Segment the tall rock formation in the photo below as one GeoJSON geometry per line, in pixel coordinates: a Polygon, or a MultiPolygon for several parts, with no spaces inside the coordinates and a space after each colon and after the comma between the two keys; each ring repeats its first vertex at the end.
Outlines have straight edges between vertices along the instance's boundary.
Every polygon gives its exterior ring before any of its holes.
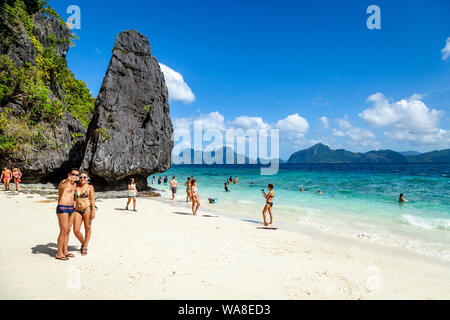
{"type": "Polygon", "coordinates": [[[102,183],[107,187],[112,188],[122,185],[132,176],[136,179],[138,187],[142,188],[147,186],[146,178],[153,173],[166,171],[171,165],[171,155],[173,147],[172,135],[173,131],[168,102],[168,90],[166,86],[164,76],[155,57],[152,56],[148,39],[138,31],[130,30],[121,33],[117,36],[111,60],[98,97],[96,103],[94,116],[89,127],[85,154],[82,167],[88,169],[93,180],[98,185],[102,183]]]}

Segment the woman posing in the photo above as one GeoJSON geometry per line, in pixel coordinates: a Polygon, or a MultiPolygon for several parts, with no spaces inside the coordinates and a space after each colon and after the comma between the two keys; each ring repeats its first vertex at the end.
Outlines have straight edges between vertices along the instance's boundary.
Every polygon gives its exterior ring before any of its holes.
{"type": "Polygon", "coordinates": [[[129,205],[131,201],[132,199],[133,201],[133,211],[137,212],[136,207],[136,200],[138,191],[135,183],[135,179],[131,177],[130,182],[128,185],[128,201],[126,206],[126,210],[128,210],[129,205]]]}
{"type": "Polygon", "coordinates": [[[273,221],[272,210],[273,204],[274,192],[273,190],[274,186],[273,184],[269,184],[268,186],[269,192],[267,195],[264,190],[264,189],[261,190],[265,199],[266,199],[266,203],[262,213],[263,215],[264,222],[262,223],[266,226],[271,225],[273,221]],[[270,218],[270,222],[269,224],[267,223],[266,214],[267,211],[269,211],[270,218]]]}
{"type": "Polygon", "coordinates": [[[16,189],[17,192],[19,189],[19,184],[21,181],[22,174],[20,170],[21,169],[15,168],[13,170],[13,176],[16,189]]]}
{"type": "Polygon", "coordinates": [[[88,184],[88,175],[85,171],[80,174],[80,182],[76,188],[74,197],[75,201],[74,233],[77,238],[81,244],[81,255],[87,255],[88,244],[90,240],[91,236],[91,224],[95,217],[95,200],[94,189],[92,185],[88,184]],[[80,230],[83,220],[84,222],[85,232],[85,236],[83,236],[80,230]]]}
{"type": "Polygon", "coordinates": [[[200,207],[200,202],[198,192],[197,183],[195,179],[192,179],[191,182],[191,191],[192,207],[192,211],[194,216],[197,216],[197,212],[199,207],[200,207]]]}

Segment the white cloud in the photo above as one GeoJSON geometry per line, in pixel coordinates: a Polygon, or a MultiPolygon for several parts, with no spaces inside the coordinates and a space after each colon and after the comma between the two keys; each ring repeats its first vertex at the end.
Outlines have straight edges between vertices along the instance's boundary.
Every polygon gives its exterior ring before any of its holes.
{"type": "Polygon", "coordinates": [[[376,137],[370,130],[355,127],[346,119],[337,119],[338,128],[333,128],[333,135],[337,137],[348,137],[356,144],[361,146],[365,146],[378,144],[372,140],[376,137]]]}
{"type": "Polygon", "coordinates": [[[247,129],[266,130],[270,129],[270,125],[264,121],[261,117],[240,116],[235,119],[231,122],[231,124],[241,128],[243,129],[247,129]]]}
{"type": "Polygon", "coordinates": [[[324,128],[327,129],[329,128],[329,122],[327,117],[323,116],[318,120],[320,120],[324,128]]]}
{"type": "Polygon", "coordinates": [[[442,56],[442,60],[446,60],[449,56],[450,58],[450,38],[449,36],[446,40],[446,44],[444,48],[441,50],[442,56]]]}
{"type": "Polygon", "coordinates": [[[174,70],[165,65],[160,63],[161,70],[164,75],[166,84],[168,88],[169,94],[169,100],[180,101],[184,103],[191,103],[195,101],[195,96],[190,88],[184,80],[182,75],[174,70]]]}
{"type": "Polygon", "coordinates": [[[448,130],[439,128],[439,120],[442,116],[444,112],[433,109],[429,109],[422,100],[422,95],[416,94],[407,99],[403,99],[397,102],[390,102],[382,93],[376,93],[368,98],[368,102],[373,102],[373,107],[363,111],[359,116],[368,123],[377,127],[390,127],[395,131],[389,132],[385,132],[385,135],[398,140],[407,140],[416,144],[429,144],[443,145],[448,144],[448,130]]]}
{"type": "Polygon", "coordinates": [[[287,138],[295,142],[304,138],[304,134],[309,130],[309,125],[306,119],[302,117],[297,113],[296,113],[278,121],[274,126],[276,128],[280,130],[280,136],[283,135],[287,138]]]}

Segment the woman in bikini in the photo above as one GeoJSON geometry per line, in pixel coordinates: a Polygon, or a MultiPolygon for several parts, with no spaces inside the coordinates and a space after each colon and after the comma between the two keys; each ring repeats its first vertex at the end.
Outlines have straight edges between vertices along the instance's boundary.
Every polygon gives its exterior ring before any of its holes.
{"type": "Polygon", "coordinates": [[[135,179],[131,177],[130,182],[128,185],[128,201],[126,206],[126,210],[128,210],[129,205],[131,201],[132,199],[133,201],[133,211],[137,212],[136,207],[136,200],[138,191],[135,183],[135,179]]]}
{"type": "Polygon", "coordinates": [[[20,170],[21,169],[15,168],[13,170],[13,176],[16,189],[17,192],[19,189],[19,184],[21,181],[22,174],[20,170]]]}
{"type": "Polygon", "coordinates": [[[265,199],[266,199],[266,203],[262,213],[263,215],[264,222],[262,223],[266,226],[271,225],[273,221],[272,210],[273,204],[274,192],[273,190],[274,186],[273,184],[269,184],[268,186],[269,192],[267,195],[264,190],[264,189],[261,190],[265,199]],[[269,224],[267,223],[266,214],[267,211],[269,211],[270,218],[270,222],[269,224]]]}
{"type": "Polygon", "coordinates": [[[197,212],[199,207],[200,207],[200,202],[198,192],[197,183],[195,179],[192,179],[191,182],[191,191],[192,207],[192,211],[194,216],[197,216],[197,212]]]}
{"type": "Polygon", "coordinates": [[[87,249],[89,241],[91,237],[91,224],[95,217],[95,202],[94,187],[88,183],[88,175],[85,171],[80,174],[80,182],[76,188],[74,197],[75,203],[74,233],[77,238],[81,244],[81,255],[87,255],[87,249]],[[84,238],[80,230],[83,221],[84,221],[85,232],[85,236],[84,238]]]}

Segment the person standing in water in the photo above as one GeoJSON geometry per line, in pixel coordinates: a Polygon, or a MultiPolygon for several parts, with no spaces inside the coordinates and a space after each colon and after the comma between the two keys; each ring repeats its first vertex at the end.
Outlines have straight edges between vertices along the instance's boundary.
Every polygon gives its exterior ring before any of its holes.
{"type": "Polygon", "coordinates": [[[399,200],[398,199],[399,203],[409,202],[407,201],[409,200],[404,199],[404,197],[403,192],[401,195],[400,193],[399,200]]]}
{"type": "Polygon", "coordinates": [[[58,192],[58,205],[56,211],[60,230],[57,242],[57,250],[56,259],[65,261],[76,256],[68,252],[68,245],[70,232],[74,220],[74,216],[73,214],[75,210],[74,203],[74,198],[76,187],[76,182],[80,174],[78,169],[72,169],[67,178],[60,182],[58,192]]]}
{"type": "Polygon", "coordinates": [[[194,216],[197,216],[197,212],[199,207],[200,207],[200,201],[198,192],[197,183],[195,179],[192,179],[191,182],[191,191],[192,207],[192,211],[194,216]]]}
{"type": "Polygon", "coordinates": [[[172,200],[175,200],[175,198],[178,186],[178,182],[174,179],[176,178],[174,175],[170,183],[170,187],[172,192],[172,200]]]}
{"type": "Polygon", "coordinates": [[[12,178],[12,174],[11,170],[10,170],[6,167],[4,167],[4,168],[1,175],[0,180],[1,182],[2,178],[5,186],[5,191],[11,190],[10,189],[10,182],[12,178]]]}
{"type": "Polygon", "coordinates": [[[224,184],[224,188],[225,192],[229,192],[228,185],[226,181],[224,184]]]}
{"type": "Polygon", "coordinates": [[[186,194],[187,194],[186,198],[186,202],[192,201],[191,200],[191,179],[189,176],[187,179],[187,182],[183,184],[186,186],[186,194]]]}
{"type": "Polygon", "coordinates": [[[266,203],[262,213],[264,221],[263,223],[265,226],[272,225],[273,221],[272,209],[273,205],[274,191],[273,192],[274,187],[273,183],[268,185],[269,192],[267,195],[264,190],[264,189],[261,190],[264,197],[266,199],[266,203]],[[270,217],[270,223],[267,223],[266,213],[268,210],[270,217]]]}
{"type": "Polygon", "coordinates": [[[233,184],[238,184],[239,180],[237,176],[235,176],[235,178],[233,182],[233,184]]]}
{"type": "Polygon", "coordinates": [[[132,199],[133,201],[133,211],[137,212],[136,207],[136,200],[138,191],[135,183],[135,179],[133,178],[131,178],[129,183],[128,186],[128,199],[126,207],[126,210],[128,210],[129,205],[131,201],[132,199]]]}
{"type": "Polygon", "coordinates": [[[13,168],[13,173],[12,173],[16,189],[17,192],[19,189],[19,184],[21,181],[22,174],[20,170],[21,169],[16,168],[14,170],[13,168]]]}
{"type": "Polygon", "coordinates": [[[81,243],[81,247],[80,251],[82,256],[87,255],[87,251],[89,242],[91,237],[91,226],[92,222],[95,218],[95,200],[94,187],[88,183],[88,176],[87,172],[82,172],[80,175],[80,182],[76,188],[74,197],[75,201],[74,233],[77,238],[81,243]],[[83,220],[84,222],[85,236],[84,238],[80,230],[83,220]]]}

